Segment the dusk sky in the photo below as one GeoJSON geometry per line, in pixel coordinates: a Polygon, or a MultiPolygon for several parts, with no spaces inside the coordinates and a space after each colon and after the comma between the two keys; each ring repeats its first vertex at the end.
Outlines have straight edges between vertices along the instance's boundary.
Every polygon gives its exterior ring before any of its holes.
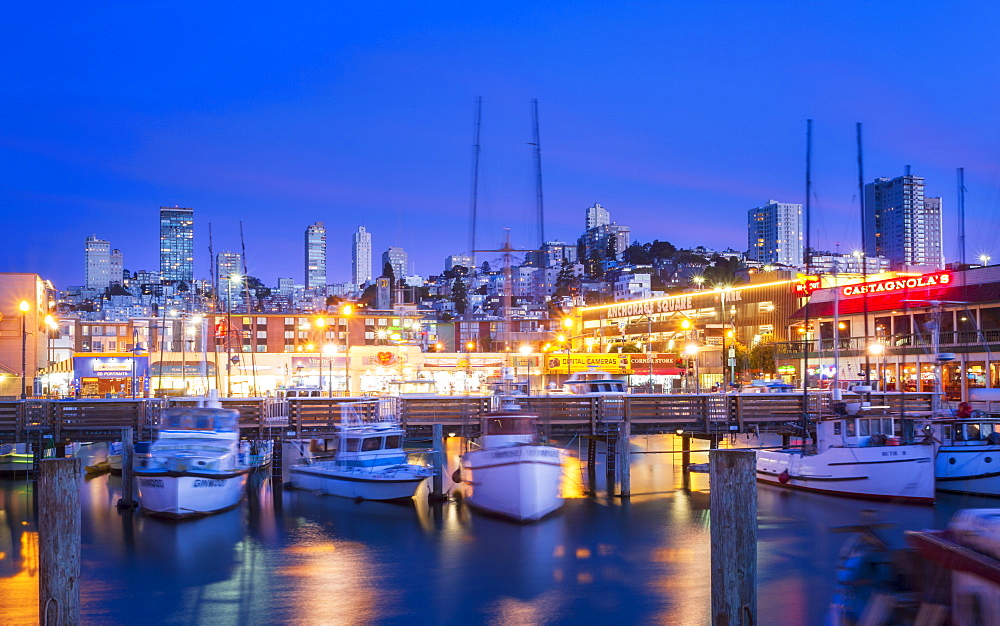
{"type": "Polygon", "coordinates": [[[681,247],[746,248],[746,211],[769,200],[805,203],[806,119],[814,119],[812,233],[816,248],[849,250],[860,245],[855,123],[863,123],[865,180],[902,175],[906,164],[926,179],[926,194],[944,198],[946,258],[959,259],[956,168],[966,168],[966,256],[988,253],[1000,263],[1000,122],[1000,36],[1000,4],[953,2],[552,2],[416,3],[255,2],[17,3],[8,6],[1,27],[0,149],[0,272],[38,272],[61,288],[83,283],[83,240],[93,233],[122,250],[128,270],[158,269],[158,207],[178,205],[196,210],[196,274],[208,277],[208,224],[212,223],[215,251],[239,250],[239,221],[243,222],[250,273],[273,285],[279,276],[303,281],[303,231],[317,219],[328,226],[329,282],[349,280],[351,234],[362,224],[372,233],[375,274],[387,245],[405,247],[417,275],[440,273],[445,256],[468,250],[475,98],[483,97],[479,246],[497,247],[507,226],[516,247],[536,246],[530,100],[539,99],[546,238],[574,242],[584,227],[584,209],[598,201],[641,242],[662,239],[681,247]]]}

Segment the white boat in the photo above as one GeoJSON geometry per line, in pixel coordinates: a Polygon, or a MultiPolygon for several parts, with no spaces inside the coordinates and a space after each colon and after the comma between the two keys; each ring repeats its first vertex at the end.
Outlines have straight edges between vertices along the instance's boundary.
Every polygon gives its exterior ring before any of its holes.
{"type": "Polygon", "coordinates": [[[465,499],[473,508],[520,522],[536,521],[560,509],[564,502],[560,489],[562,477],[562,455],[558,448],[538,444],[537,416],[520,410],[509,398],[503,410],[485,415],[481,421],[480,447],[462,454],[460,465],[460,478],[466,484],[465,499]]]}
{"type": "Polygon", "coordinates": [[[162,412],[157,440],[151,444],[148,457],[137,455],[134,466],[138,489],[140,507],[150,514],[173,517],[180,517],[209,514],[237,506],[243,497],[250,466],[240,460],[239,450],[238,411],[229,409],[211,408],[173,407],[162,412]]]}
{"type": "Polygon", "coordinates": [[[895,419],[892,415],[862,411],[857,402],[848,410],[841,402],[841,413],[821,419],[816,425],[816,444],[814,450],[801,449],[757,450],[756,473],[758,481],[783,487],[856,498],[915,502],[931,504],[934,500],[934,449],[931,445],[909,441],[903,443],[896,435],[895,419]]]}
{"type": "Polygon", "coordinates": [[[8,444],[0,444],[0,474],[8,474],[25,473],[34,470],[33,456],[32,452],[28,444],[24,443],[12,443],[8,444]]]}
{"type": "Polygon", "coordinates": [[[985,414],[977,412],[963,415],[960,410],[961,417],[955,416],[932,419],[924,423],[925,431],[931,433],[936,447],[935,474],[938,491],[994,496],[1000,496],[1000,416],[985,414]]]}
{"type": "Polygon", "coordinates": [[[383,400],[341,403],[341,421],[338,427],[338,441],[335,456],[329,460],[313,460],[307,451],[305,464],[289,466],[290,483],[295,488],[348,498],[370,500],[394,500],[412,498],[419,486],[435,472],[431,467],[407,463],[407,454],[403,449],[404,432],[395,414],[391,409],[392,404],[383,400]]]}
{"type": "Polygon", "coordinates": [[[622,379],[616,378],[608,372],[601,371],[594,369],[572,373],[564,383],[562,389],[566,394],[585,395],[599,394],[604,395],[627,393],[627,383],[622,379]]]}

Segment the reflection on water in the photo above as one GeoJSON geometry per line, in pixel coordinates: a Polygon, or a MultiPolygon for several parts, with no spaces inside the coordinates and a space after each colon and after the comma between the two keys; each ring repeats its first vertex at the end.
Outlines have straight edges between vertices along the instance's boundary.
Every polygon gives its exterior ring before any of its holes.
{"type": "MultiPolygon", "coordinates": [[[[275,493],[266,474],[255,474],[248,484],[248,497],[241,507],[218,515],[177,522],[114,509],[121,492],[121,478],[105,475],[82,482],[82,614],[88,623],[341,623],[561,623],[578,622],[703,624],[710,622],[709,494],[707,474],[692,474],[686,485],[680,468],[679,438],[662,436],[633,439],[632,499],[607,497],[603,467],[598,467],[598,497],[582,497],[587,453],[572,442],[565,488],[570,496],[562,512],[536,524],[520,525],[476,514],[458,502],[427,503],[425,487],[411,503],[364,502],[285,489],[275,493]]],[[[1000,501],[944,495],[936,507],[860,502],[759,485],[758,604],[761,624],[819,624],[832,591],[837,553],[845,538],[829,528],[857,523],[863,510],[874,510],[878,519],[898,524],[884,534],[898,546],[904,529],[942,527],[955,509],[970,506],[997,506],[1000,501]]],[[[37,535],[31,489],[25,481],[0,480],[0,623],[32,623],[37,613],[37,535]]],[[[455,439],[448,441],[447,454],[454,467],[462,443],[455,439]]],[[[693,450],[690,462],[706,462],[707,453],[693,450]]],[[[445,489],[455,488],[446,472],[445,489]]]]}

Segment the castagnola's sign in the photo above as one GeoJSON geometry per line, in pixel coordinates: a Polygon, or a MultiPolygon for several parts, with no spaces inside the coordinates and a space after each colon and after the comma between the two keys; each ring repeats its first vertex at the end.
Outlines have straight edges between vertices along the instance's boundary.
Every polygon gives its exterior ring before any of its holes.
{"type": "Polygon", "coordinates": [[[951,283],[951,272],[939,272],[912,277],[904,277],[866,283],[847,285],[842,288],[842,294],[846,297],[869,294],[879,294],[883,293],[948,285],[951,283]]]}

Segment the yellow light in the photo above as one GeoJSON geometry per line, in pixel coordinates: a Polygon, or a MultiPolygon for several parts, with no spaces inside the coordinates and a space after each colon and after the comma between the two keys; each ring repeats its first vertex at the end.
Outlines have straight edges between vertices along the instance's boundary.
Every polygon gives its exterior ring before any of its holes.
{"type": "Polygon", "coordinates": [[[681,322],[681,328],[685,330],[691,329],[692,325],[691,321],[687,319],[683,319],[681,322]]]}
{"type": "Polygon", "coordinates": [[[323,353],[329,356],[336,354],[337,350],[336,345],[328,344],[323,347],[323,353]]]}
{"type": "Polygon", "coordinates": [[[527,345],[522,345],[519,349],[519,351],[523,354],[529,354],[531,351],[531,346],[527,345]]]}
{"type": "Polygon", "coordinates": [[[471,351],[472,350],[475,348],[475,343],[471,341],[469,342],[467,342],[466,346],[467,350],[471,351]]]}
{"type": "Polygon", "coordinates": [[[869,349],[870,354],[875,355],[881,355],[884,351],[884,345],[880,343],[870,344],[869,349]]]}
{"type": "Polygon", "coordinates": [[[29,310],[30,306],[28,302],[26,301],[21,301],[19,305],[19,308],[22,313],[26,313],[29,310]]]}
{"type": "Polygon", "coordinates": [[[698,353],[698,347],[697,345],[692,343],[693,344],[688,344],[685,348],[685,353],[689,354],[690,355],[694,355],[698,353]]]}
{"type": "Polygon", "coordinates": [[[46,315],[44,321],[47,326],[51,329],[58,329],[58,323],[52,315],[46,315]]]}
{"type": "Polygon", "coordinates": [[[317,327],[323,328],[326,324],[326,322],[325,318],[319,317],[321,318],[317,318],[315,323],[317,327]]]}
{"type": "Polygon", "coordinates": [[[570,329],[574,327],[574,322],[572,318],[564,318],[562,323],[564,328],[570,329]]]}
{"type": "Polygon", "coordinates": [[[729,329],[726,333],[727,338],[733,338],[735,334],[733,330],[729,329]]]}
{"type": "Polygon", "coordinates": [[[565,335],[561,334],[559,336],[558,334],[557,340],[561,343],[565,343],[567,338],[566,337],[565,335]]]}
{"type": "Polygon", "coordinates": [[[313,343],[312,345],[311,343],[306,345],[306,350],[311,352],[312,351],[313,351],[315,347],[313,343]]]}
{"type": "Polygon", "coordinates": [[[345,304],[342,309],[342,314],[346,316],[348,316],[352,314],[353,309],[352,305],[348,304],[345,304]]]}
{"type": "Polygon", "coordinates": [[[846,328],[846,323],[842,322],[839,322],[838,325],[838,329],[841,330],[845,330],[846,328]]]}

